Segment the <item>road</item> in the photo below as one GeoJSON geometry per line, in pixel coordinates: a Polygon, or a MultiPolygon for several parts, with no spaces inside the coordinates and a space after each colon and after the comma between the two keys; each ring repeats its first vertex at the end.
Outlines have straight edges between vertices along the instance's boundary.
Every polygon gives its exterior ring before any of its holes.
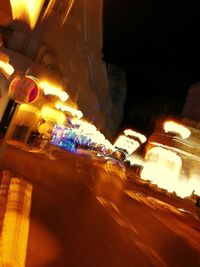
{"type": "Polygon", "coordinates": [[[7,145],[0,160],[3,168],[12,170],[14,175],[23,177],[33,183],[33,191],[28,249],[26,267],[63,267],[67,266],[74,267],[84,266],[125,267],[149,267],[153,266],[170,267],[200,267],[200,223],[197,218],[198,211],[195,207],[192,200],[185,200],[156,191],[136,178],[127,178],[125,170],[110,161],[106,163],[99,159],[86,155],[77,155],[68,153],[64,151],[58,151],[51,155],[23,151],[13,146],[7,145]]]}

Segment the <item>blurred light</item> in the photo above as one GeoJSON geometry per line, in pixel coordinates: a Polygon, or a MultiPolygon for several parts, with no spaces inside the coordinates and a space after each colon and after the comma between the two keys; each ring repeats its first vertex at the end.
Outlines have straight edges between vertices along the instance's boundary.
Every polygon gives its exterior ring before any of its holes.
{"type": "MultiPolygon", "coordinates": [[[[65,13],[64,17],[61,17],[62,21],[61,20],[62,25],[64,24],[67,18],[74,3],[74,0],[65,0],[61,3],[63,4],[62,9],[65,9],[65,13]]],[[[56,5],[56,0],[50,0],[46,9],[42,18],[43,19],[44,19],[49,16],[52,10],[54,10],[54,6],[56,5]]]]}
{"type": "Polygon", "coordinates": [[[189,129],[184,126],[173,121],[166,121],[164,124],[164,128],[165,132],[169,133],[167,132],[178,134],[184,139],[187,139],[190,135],[191,133],[189,129]]]}
{"type": "Polygon", "coordinates": [[[47,106],[43,106],[41,110],[41,116],[44,120],[49,121],[56,122],[54,123],[62,124],[66,121],[66,117],[65,116],[62,112],[55,109],[51,108],[47,106]]]}
{"type": "Polygon", "coordinates": [[[69,106],[65,105],[61,103],[56,103],[55,107],[58,109],[59,109],[64,112],[65,111],[71,113],[72,116],[75,117],[79,118],[79,119],[83,117],[83,113],[79,110],[77,110],[69,106]]]}
{"type": "Polygon", "coordinates": [[[54,145],[64,149],[71,152],[76,152],[77,148],[78,142],[77,136],[73,128],[68,128],[65,126],[60,125],[56,124],[53,129],[52,134],[52,139],[51,143],[54,145]]]}
{"type": "Polygon", "coordinates": [[[34,28],[42,11],[43,11],[42,18],[42,20],[46,19],[51,13],[56,12],[58,13],[62,25],[64,24],[69,14],[74,3],[74,0],[62,0],[64,1],[56,0],[51,0],[47,1],[43,0],[10,0],[10,3],[12,12],[12,16],[13,20],[21,20],[26,22],[31,28],[32,29],[34,28]],[[44,10],[44,6],[46,7],[44,10]]]}
{"type": "Polygon", "coordinates": [[[64,24],[69,14],[74,2],[74,0],[68,0],[66,12],[65,17],[63,19],[62,23],[64,24]]]}
{"type": "Polygon", "coordinates": [[[4,62],[5,61],[0,60],[0,70],[1,70],[7,75],[11,76],[13,74],[14,70],[13,66],[8,63],[4,62]]]}
{"type": "Polygon", "coordinates": [[[57,146],[65,148],[68,150],[67,147],[70,146],[70,142],[71,142],[77,146],[79,145],[83,148],[90,149],[99,150],[104,154],[108,153],[109,150],[113,152],[114,149],[112,145],[109,141],[105,139],[104,135],[97,130],[95,126],[85,121],[80,120],[76,119],[72,119],[72,125],[67,126],[55,125],[52,134],[52,143],[57,146]]]}
{"type": "Polygon", "coordinates": [[[140,143],[124,135],[120,135],[115,142],[114,145],[115,148],[121,149],[126,151],[129,156],[131,154],[139,148],[140,144],[140,143]]]}
{"type": "Polygon", "coordinates": [[[24,267],[25,265],[27,247],[29,230],[30,210],[31,205],[32,189],[32,185],[24,180],[16,178],[12,178],[10,183],[8,192],[7,196],[7,200],[3,224],[1,239],[1,249],[0,266],[17,266],[24,267]]]}
{"type": "Polygon", "coordinates": [[[190,196],[194,191],[197,195],[200,190],[198,190],[200,183],[199,177],[185,177],[181,175],[182,160],[179,155],[172,151],[159,147],[154,147],[147,152],[146,157],[146,161],[143,169],[141,173],[141,179],[148,180],[157,185],[157,186],[166,190],[169,192],[175,192],[179,196],[183,198],[190,196]]]}
{"type": "Polygon", "coordinates": [[[41,11],[44,4],[45,0],[10,0],[12,15],[13,19],[25,21],[31,28],[32,29],[33,29],[37,21],[41,11]]]}
{"type": "Polygon", "coordinates": [[[141,143],[145,143],[147,139],[144,135],[134,131],[130,129],[127,129],[123,131],[126,136],[134,137],[138,138],[141,142],[141,143]]]}
{"type": "Polygon", "coordinates": [[[43,81],[39,83],[39,85],[43,90],[45,95],[51,95],[59,97],[62,102],[65,102],[69,97],[67,93],[60,88],[45,81],[43,81]]]}
{"type": "Polygon", "coordinates": [[[113,146],[105,137],[96,127],[96,126],[91,123],[84,120],[76,119],[78,118],[73,118],[72,120],[72,124],[77,125],[80,133],[81,134],[86,137],[90,139],[92,143],[94,143],[100,145],[104,145],[106,149],[114,150],[114,148],[113,146]]]}

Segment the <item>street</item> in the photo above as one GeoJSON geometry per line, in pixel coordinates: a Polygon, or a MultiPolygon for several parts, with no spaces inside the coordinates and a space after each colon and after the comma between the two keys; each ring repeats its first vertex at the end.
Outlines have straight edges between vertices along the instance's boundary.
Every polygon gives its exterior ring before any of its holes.
{"type": "Polygon", "coordinates": [[[48,154],[23,151],[12,145],[6,145],[1,158],[1,168],[12,170],[14,176],[22,177],[33,183],[33,192],[27,258],[27,267],[89,266],[128,266],[140,267],[161,266],[185,267],[189,266],[196,267],[200,266],[200,223],[197,216],[198,212],[192,200],[183,200],[173,195],[171,196],[158,190],[154,190],[149,186],[132,177],[127,177],[127,172],[119,164],[92,157],[86,154],[78,155],[59,150],[54,153],[48,154]]]}

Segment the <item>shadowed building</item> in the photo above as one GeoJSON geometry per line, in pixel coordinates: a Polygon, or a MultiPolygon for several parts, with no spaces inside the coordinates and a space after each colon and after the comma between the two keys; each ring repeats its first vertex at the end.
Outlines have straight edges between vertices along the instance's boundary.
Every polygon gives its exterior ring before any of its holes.
{"type": "Polygon", "coordinates": [[[193,84],[195,85],[190,86],[186,100],[185,104],[182,111],[182,117],[188,118],[192,120],[199,121],[200,121],[200,110],[199,106],[200,94],[200,82],[198,83],[193,84]]]}

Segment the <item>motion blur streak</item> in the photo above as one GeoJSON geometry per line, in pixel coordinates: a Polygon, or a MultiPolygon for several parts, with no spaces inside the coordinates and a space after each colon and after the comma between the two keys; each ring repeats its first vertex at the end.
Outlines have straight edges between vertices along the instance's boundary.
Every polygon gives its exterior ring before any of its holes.
{"type": "Polygon", "coordinates": [[[199,176],[185,177],[181,174],[182,160],[179,155],[169,150],[159,147],[155,147],[150,149],[146,155],[146,160],[144,163],[144,167],[141,173],[141,178],[144,180],[149,180],[152,184],[156,184],[157,186],[166,190],[169,192],[175,192],[178,196],[183,198],[191,196],[193,192],[197,195],[200,195],[199,184],[199,180],[200,180],[199,176]]]}
{"type": "Polygon", "coordinates": [[[69,14],[74,2],[74,0],[69,0],[67,4],[68,5],[67,8],[65,17],[63,18],[63,22],[62,23],[64,24],[69,14]]]}
{"type": "Polygon", "coordinates": [[[124,129],[124,134],[127,136],[134,137],[139,139],[141,143],[145,143],[147,140],[147,139],[144,135],[134,131],[131,129],[126,129],[125,131],[124,129]]]}
{"type": "Polygon", "coordinates": [[[8,192],[6,208],[3,222],[3,226],[1,238],[1,245],[0,266],[15,266],[24,267],[25,265],[27,245],[28,240],[30,213],[31,202],[32,192],[32,186],[30,183],[26,182],[21,179],[17,178],[11,178],[10,184],[8,192]]]}
{"type": "Polygon", "coordinates": [[[0,60],[0,70],[2,71],[7,75],[11,76],[13,74],[14,70],[14,68],[9,63],[5,63],[5,62],[0,60]]]}
{"type": "Polygon", "coordinates": [[[69,14],[74,2],[74,0],[67,0],[63,1],[49,0],[46,8],[44,11],[43,8],[45,3],[45,0],[10,0],[11,7],[12,13],[12,17],[13,19],[25,21],[31,28],[32,29],[34,28],[37,22],[41,12],[43,9],[42,19],[43,20],[49,16],[53,9],[58,9],[63,10],[65,11],[62,17],[62,22],[61,20],[62,25],[64,24],[69,14]]]}
{"type": "Polygon", "coordinates": [[[190,135],[191,133],[189,129],[188,129],[184,126],[175,122],[171,121],[166,121],[164,124],[164,128],[165,132],[169,132],[173,133],[178,134],[184,139],[187,139],[190,135]]]}
{"type": "Polygon", "coordinates": [[[130,155],[134,152],[140,147],[140,143],[137,141],[135,141],[135,140],[124,135],[120,135],[117,139],[114,144],[114,147],[121,149],[126,150],[127,154],[130,155]]]}
{"type": "Polygon", "coordinates": [[[57,102],[55,106],[58,110],[59,109],[64,112],[65,111],[71,113],[71,114],[73,117],[77,117],[79,119],[83,117],[83,113],[79,110],[78,110],[66,105],[62,105],[64,104],[58,102],[58,104],[57,102]]]}
{"type": "Polygon", "coordinates": [[[60,98],[60,100],[64,102],[65,101],[69,98],[69,96],[66,92],[61,89],[63,88],[58,87],[55,85],[53,85],[47,81],[41,81],[39,84],[39,85],[43,90],[45,95],[51,95],[56,96],[60,98]]]}
{"type": "Polygon", "coordinates": [[[33,29],[37,21],[43,6],[45,0],[10,0],[11,7],[12,11],[12,15],[13,19],[25,21],[31,28],[32,29],[33,29]]]}

